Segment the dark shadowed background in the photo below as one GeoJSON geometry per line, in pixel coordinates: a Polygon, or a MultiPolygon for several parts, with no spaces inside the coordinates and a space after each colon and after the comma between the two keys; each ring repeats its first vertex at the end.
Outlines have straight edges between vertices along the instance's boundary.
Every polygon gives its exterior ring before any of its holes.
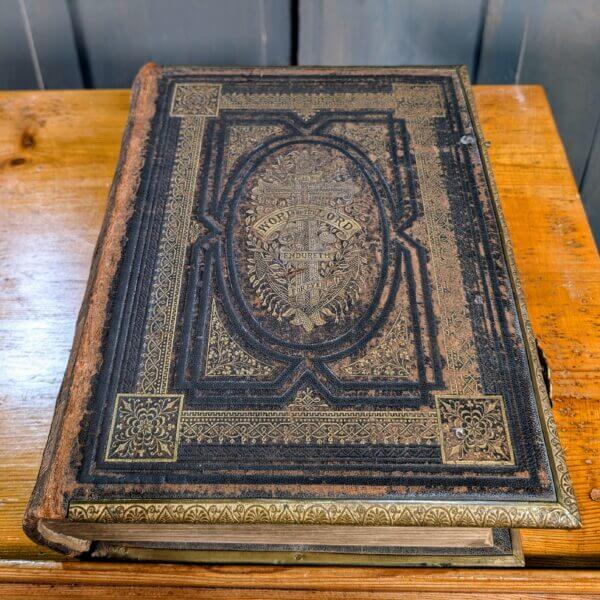
{"type": "Polygon", "coordinates": [[[39,89],[129,87],[140,65],[150,60],[163,64],[230,65],[352,65],[467,64],[473,83],[498,84],[540,84],[545,87],[597,242],[600,236],[600,0],[0,0],[0,89],[39,89]]]}

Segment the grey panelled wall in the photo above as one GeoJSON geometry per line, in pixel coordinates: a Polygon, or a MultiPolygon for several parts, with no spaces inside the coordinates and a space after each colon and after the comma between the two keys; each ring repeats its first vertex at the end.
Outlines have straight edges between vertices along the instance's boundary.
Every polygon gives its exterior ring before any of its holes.
{"type": "Polygon", "coordinates": [[[0,0],[0,88],[11,89],[82,87],[129,87],[139,67],[150,60],[164,64],[246,65],[286,65],[291,63],[292,6],[290,0],[0,0]]]}
{"type": "Polygon", "coordinates": [[[0,88],[7,89],[54,88],[76,88],[82,85],[73,32],[67,6],[64,0],[0,0],[0,88]]]}
{"type": "Polygon", "coordinates": [[[0,0],[0,89],[103,87],[127,87],[141,64],[149,60],[165,64],[250,65],[317,64],[466,64],[475,83],[537,83],[545,87],[597,240],[600,234],[600,0],[0,0]]]}
{"type": "Polygon", "coordinates": [[[250,65],[285,65],[290,63],[290,6],[288,1],[272,0],[247,1],[241,0],[77,0],[70,3],[73,21],[84,55],[90,83],[95,87],[128,87],[141,64],[150,60],[165,64],[250,65]]]}
{"type": "Polygon", "coordinates": [[[300,27],[299,64],[337,65],[465,64],[472,73],[477,67],[481,34],[484,19],[486,2],[482,0],[454,0],[450,1],[430,0],[300,0],[300,27]]]}

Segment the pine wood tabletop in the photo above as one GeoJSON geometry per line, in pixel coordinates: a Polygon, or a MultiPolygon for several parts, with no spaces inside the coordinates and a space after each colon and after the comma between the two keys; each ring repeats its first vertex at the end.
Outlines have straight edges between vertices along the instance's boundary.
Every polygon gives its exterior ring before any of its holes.
{"type": "Polygon", "coordinates": [[[93,250],[102,219],[128,109],[129,92],[120,90],[28,92],[0,92],[0,583],[0,597],[24,597],[39,593],[49,597],[184,597],[327,597],[428,598],[437,596],[503,598],[526,592],[545,598],[600,593],[600,544],[600,261],[574,181],[543,90],[536,86],[475,86],[475,95],[504,211],[506,215],[534,331],[550,369],[554,412],[582,515],[583,528],[575,531],[523,531],[523,545],[528,568],[504,570],[222,566],[100,563],[68,561],[28,540],[21,530],[22,513],[34,482],[69,350],[93,250]]]}

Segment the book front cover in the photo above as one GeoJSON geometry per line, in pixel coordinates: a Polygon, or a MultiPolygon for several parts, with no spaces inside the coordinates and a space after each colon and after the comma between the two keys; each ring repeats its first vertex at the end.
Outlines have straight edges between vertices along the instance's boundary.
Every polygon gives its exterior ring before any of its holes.
{"type": "Polygon", "coordinates": [[[100,348],[102,359],[81,409],[80,432],[69,442],[70,473],[64,483],[70,520],[92,521],[225,523],[229,522],[576,527],[577,514],[526,317],[510,248],[462,70],[452,68],[402,69],[274,70],[163,69],[155,76],[156,102],[136,194],[132,198],[122,252],[111,286],[100,348]]]}

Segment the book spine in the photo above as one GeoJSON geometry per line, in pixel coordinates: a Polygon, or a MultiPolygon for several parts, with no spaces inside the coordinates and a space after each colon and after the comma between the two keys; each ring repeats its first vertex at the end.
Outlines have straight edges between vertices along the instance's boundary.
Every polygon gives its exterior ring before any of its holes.
{"type": "Polygon", "coordinates": [[[156,108],[157,84],[161,68],[150,62],[140,70],[133,84],[129,116],[122,140],[117,167],[110,191],[104,220],[93,255],[91,268],[82,305],[77,320],[72,349],[57,400],[48,438],[37,479],[23,518],[23,529],[32,540],[73,556],[88,550],[91,543],[51,533],[43,524],[43,519],[65,519],[67,512],[67,493],[71,456],[76,445],[79,428],[91,390],[92,381],[101,363],[100,347],[106,326],[109,291],[120,261],[128,220],[132,213],[148,146],[148,136],[156,108]]]}

